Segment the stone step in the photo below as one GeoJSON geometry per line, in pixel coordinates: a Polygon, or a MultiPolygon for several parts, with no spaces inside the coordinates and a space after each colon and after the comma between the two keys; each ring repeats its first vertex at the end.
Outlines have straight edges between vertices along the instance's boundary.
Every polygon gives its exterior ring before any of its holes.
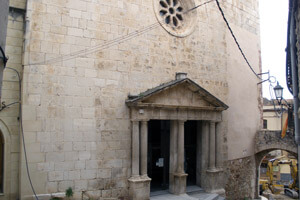
{"type": "Polygon", "coordinates": [[[201,192],[202,193],[196,193],[188,195],[196,199],[201,200],[220,200],[217,198],[221,197],[217,194],[213,194],[201,192]]]}
{"type": "Polygon", "coordinates": [[[189,195],[203,192],[205,191],[201,188],[197,186],[188,186],[186,189],[186,193],[189,195]]]}
{"type": "Polygon", "coordinates": [[[223,200],[225,199],[217,194],[212,194],[201,192],[193,192],[193,194],[174,195],[172,194],[164,194],[153,196],[150,197],[150,200],[223,200]]]}

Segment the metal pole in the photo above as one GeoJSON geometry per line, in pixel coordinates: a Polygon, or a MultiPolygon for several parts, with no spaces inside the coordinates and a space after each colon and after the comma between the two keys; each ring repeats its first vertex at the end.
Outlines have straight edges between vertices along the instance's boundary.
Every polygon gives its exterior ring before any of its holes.
{"type": "MultiPolygon", "coordinates": [[[[289,12],[291,19],[290,17],[290,22],[289,26],[290,30],[290,52],[291,58],[292,78],[293,93],[294,107],[294,114],[295,134],[295,141],[297,145],[298,161],[298,165],[299,167],[300,155],[300,150],[299,125],[299,120],[298,111],[299,107],[298,90],[298,83],[297,76],[298,72],[296,70],[296,62],[295,43],[296,45],[295,36],[295,29],[294,25],[295,21],[294,14],[295,1],[294,0],[290,0],[290,7],[289,12]]],[[[300,171],[298,166],[298,183],[300,179],[300,171]]],[[[300,200],[300,195],[298,195],[299,200],[300,200]]]]}

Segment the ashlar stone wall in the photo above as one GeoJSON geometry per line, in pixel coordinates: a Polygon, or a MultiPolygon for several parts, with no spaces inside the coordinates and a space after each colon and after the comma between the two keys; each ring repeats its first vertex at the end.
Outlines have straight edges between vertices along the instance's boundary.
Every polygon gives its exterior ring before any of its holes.
{"type": "MultiPolygon", "coordinates": [[[[0,132],[4,140],[4,188],[3,195],[0,195],[0,199],[15,199],[19,197],[19,159],[20,153],[19,146],[20,148],[19,115],[19,104],[17,103],[8,107],[3,106],[16,102],[19,102],[19,82],[17,73],[11,69],[15,69],[20,75],[22,78],[22,57],[24,29],[25,6],[26,0],[9,0],[10,11],[8,17],[6,44],[5,52],[9,58],[6,69],[4,71],[2,90],[2,111],[0,111],[0,132]]],[[[28,139],[31,140],[30,134],[28,134],[28,139]]]]}
{"type": "MultiPolygon", "coordinates": [[[[227,29],[215,4],[211,3],[197,9],[195,31],[183,38],[172,36],[160,26],[128,41],[107,47],[101,45],[157,22],[152,0],[134,0],[128,1],[118,0],[104,1],[82,0],[28,0],[27,5],[22,87],[22,116],[30,171],[34,186],[38,194],[48,194],[62,192],[69,187],[73,188],[76,197],[80,198],[83,190],[96,197],[124,197],[128,195],[128,179],[131,174],[131,133],[129,109],[125,104],[128,94],[138,94],[143,91],[174,79],[175,72],[187,72],[189,78],[226,103],[230,108],[224,114],[224,158],[235,159],[253,154],[252,139],[260,126],[259,109],[260,88],[256,85],[258,80],[251,72],[242,58],[227,29]],[[78,51],[85,52],[79,55],[78,51]]],[[[260,51],[257,1],[240,0],[220,2],[236,34],[255,71],[260,72],[260,51]]],[[[32,195],[25,169],[24,154],[20,149],[22,158],[20,162],[20,197],[24,198],[32,195]]],[[[195,0],[195,4],[199,5],[203,1],[195,0]]],[[[15,110],[12,115],[17,116],[19,112],[15,110]]],[[[13,145],[19,151],[19,146],[13,145]]],[[[19,143],[19,136],[15,139],[19,143]]]]}

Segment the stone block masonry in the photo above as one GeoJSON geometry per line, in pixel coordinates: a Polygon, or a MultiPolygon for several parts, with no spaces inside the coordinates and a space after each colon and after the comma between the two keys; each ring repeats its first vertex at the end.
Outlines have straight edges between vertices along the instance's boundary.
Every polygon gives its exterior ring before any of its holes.
{"type": "MultiPolygon", "coordinates": [[[[15,104],[5,109],[0,112],[0,130],[1,136],[4,140],[4,174],[3,181],[4,185],[3,196],[0,196],[0,199],[13,199],[18,198],[19,188],[19,177],[20,149],[19,116],[19,104],[15,104]]],[[[11,0],[9,3],[9,13],[7,17],[8,18],[5,53],[9,58],[7,67],[15,69],[21,74],[22,70],[22,54],[23,44],[24,28],[25,0],[11,0]]],[[[19,102],[19,82],[17,73],[10,69],[6,68],[4,71],[3,76],[1,100],[1,104],[5,103],[7,105],[14,102],[19,102]]],[[[35,133],[29,132],[28,137],[32,143],[37,139],[35,133]]],[[[3,25],[0,29],[4,29],[3,25]]],[[[32,150],[30,151],[35,151],[38,149],[32,150]]]]}
{"type": "MultiPolygon", "coordinates": [[[[187,72],[190,78],[213,95],[228,104],[230,108],[222,117],[224,124],[222,135],[227,138],[229,148],[222,152],[228,158],[233,160],[245,156],[240,154],[246,148],[249,155],[253,152],[250,142],[239,139],[254,136],[259,125],[259,120],[252,116],[260,116],[257,101],[260,92],[256,87],[256,78],[251,74],[238,53],[214,4],[208,4],[198,9],[192,21],[196,22],[194,31],[186,37],[173,37],[160,26],[140,36],[104,49],[97,48],[89,54],[84,54],[67,59],[58,59],[73,53],[89,50],[96,46],[133,32],[151,24],[158,22],[153,7],[153,2],[136,0],[128,1],[122,0],[104,1],[82,0],[49,0],[45,1],[35,0],[12,0],[11,5],[24,10],[26,3],[26,27],[24,21],[24,16],[12,15],[8,25],[7,52],[10,57],[10,66],[22,72],[22,108],[24,127],[24,133],[28,151],[29,163],[32,180],[38,194],[49,194],[63,191],[68,187],[73,187],[75,198],[81,198],[82,191],[97,198],[108,198],[127,197],[130,193],[128,179],[132,176],[131,125],[129,109],[124,103],[129,94],[137,94],[174,79],[175,72],[187,72]],[[242,94],[243,98],[236,98],[242,94]]],[[[0,113],[0,118],[9,129],[11,137],[11,165],[5,191],[13,197],[24,199],[32,194],[25,169],[24,154],[20,149],[18,113],[17,105],[0,113]]],[[[252,39],[241,43],[256,71],[259,72],[259,42],[257,10],[257,1],[236,1],[222,4],[234,26],[237,36],[252,39]],[[248,26],[243,26],[245,20],[248,26]]],[[[7,102],[18,100],[18,84],[14,72],[5,71],[3,97],[7,102]]],[[[139,193],[148,192],[148,187],[144,187],[139,193]]]]}
{"type": "Polygon", "coordinates": [[[256,165],[255,156],[250,156],[252,157],[248,157],[229,161],[226,163],[227,167],[226,171],[227,181],[225,189],[226,193],[226,198],[233,200],[246,199],[244,198],[254,199],[255,189],[256,183],[255,185],[256,177],[256,165]]]}

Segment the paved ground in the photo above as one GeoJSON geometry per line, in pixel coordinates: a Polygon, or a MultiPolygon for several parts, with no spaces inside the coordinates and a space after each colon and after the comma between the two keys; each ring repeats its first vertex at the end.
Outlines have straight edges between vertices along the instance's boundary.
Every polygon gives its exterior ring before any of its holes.
{"type": "Polygon", "coordinates": [[[150,200],[221,200],[225,199],[221,197],[217,194],[214,194],[206,193],[200,188],[196,186],[191,186],[193,187],[187,187],[187,193],[189,194],[178,195],[180,196],[171,194],[166,191],[162,191],[151,193],[151,195],[150,200]]]}
{"type": "Polygon", "coordinates": [[[177,195],[167,194],[163,194],[165,195],[161,195],[155,196],[150,198],[150,200],[198,200],[197,198],[191,197],[186,194],[178,196],[177,195]]]}

